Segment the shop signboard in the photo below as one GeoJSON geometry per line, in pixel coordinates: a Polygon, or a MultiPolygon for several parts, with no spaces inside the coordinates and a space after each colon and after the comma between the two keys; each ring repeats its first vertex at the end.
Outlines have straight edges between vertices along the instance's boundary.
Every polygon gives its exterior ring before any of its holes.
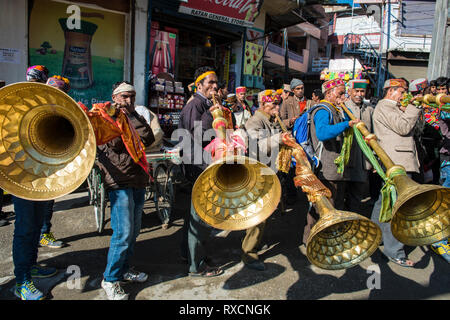
{"type": "Polygon", "coordinates": [[[29,55],[30,65],[44,65],[49,69],[50,75],[60,75],[69,79],[71,85],[71,89],[68,94],[76,101],[80,101],[89,107],[94,103],[102,102],[111,100],[112,84],[123,80],[124,72],[125,24],[125,13],[119,13],[114,11],[80,6],[79,24],[73,24],[68,8],[69,4],[65,3],[47,0],[35,0],[31,9],[29,28],[29,55]]]}
{"type": "Polygon", "coordinates": [[[180,4],[179,12],[182,13],[213,20],[245,27],[253,27],[254,19],[258,16],[263,0],[189,0],[180,4]]]}
{"type": "Polygon", "coordinates": [[[176,51],[176,41],[177,35],[174,33],[159,30],[151,28],[150,47],[150,70],[153,75],[157,75],[161,73],[168,73],[174,78],[175,65],[176,51]]]}
{"type": "Polygon", "coordinates": [[[264,48],[260,45],[250,42],[246,42],[245,46],[244,59],[244,69],[243,74],[246,75],[258,76],[262,76],[262,60],[264,48]]]}

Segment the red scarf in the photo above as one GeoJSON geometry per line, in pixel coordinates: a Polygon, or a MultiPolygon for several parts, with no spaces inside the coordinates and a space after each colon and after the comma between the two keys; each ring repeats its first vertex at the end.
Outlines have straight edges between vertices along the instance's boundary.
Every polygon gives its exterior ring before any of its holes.
{"type": "Polygon", "coordinates": [[[145,153],[145,147],[135,129],[132,125],[124,110],[121,109],[115,121],[106,111],[110,108],[111,104],[110,102],[103,103],[93,104],[93,108],[90,112],[83,104],[79,103],[80,107],[87,113],[93,127],[96,138],[97,145],[101,145],[106,143],[119,136],[120,136],[129,154],[135,162],[142,167],[145,172],[149,175],[149,168],[145,153]]]}

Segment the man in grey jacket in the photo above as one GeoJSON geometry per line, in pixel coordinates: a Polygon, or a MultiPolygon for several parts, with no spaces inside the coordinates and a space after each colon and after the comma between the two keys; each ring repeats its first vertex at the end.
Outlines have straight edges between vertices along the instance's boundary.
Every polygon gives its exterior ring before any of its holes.
{"type": "MultiPolygon", "coordinates": [[[[370,196],[369,175],[369,171],[371,167],[370,163],[366,160],[364,155],[355,138],[354,137],[351,149],[349,162],[346,169],[350,172],[348,188],[346,191],[346,209],[366,216],[370,216],[370,209],[368,205],[368,201],[370,196]]],[[[348,92],[349,98],[345,103],[346,107],[351,111],[354,116],[364,122],[369,131],[372,131],[372,116],[375,108],[364,103],[364,100],[368,84],[368,80],[357,79],[348,81],[348,92]]]]}
{"type": "MultiPolygon", "coordinates": [[[[403,166],[410,177],[413,172],[419,172],[419,162],[415,143],[413,135],[415,125],[422,110],[410,104],[402,111],[400,103],[404,93],[407,91],[407,85],[405,81],[401,79],[390,79],[385,82],[384,87],[384,98],[377,103],[373,116],[373,125],[374,133],[377,137],[380,146],[392,160],[397,165],[403,166]]],[[[382,198],[380,195],[373,209],[371,219],[379,225],[382,231],[384,248],[383,252],[389,260],[403,267],[411,267],[415,264],[406,257],[403,244],[394,238],[390,227],[390,223],[383,223],[379,221],[382,198]]]]}

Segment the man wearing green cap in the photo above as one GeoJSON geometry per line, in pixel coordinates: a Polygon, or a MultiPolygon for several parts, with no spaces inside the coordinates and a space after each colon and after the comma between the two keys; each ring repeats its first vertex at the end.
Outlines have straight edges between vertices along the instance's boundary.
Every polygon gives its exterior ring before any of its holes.
{"type": "MultiPolygon", "coordinates": [[[[368,201],[370,196],[369,173],[371,167],[370,163],[366,160],[364,155],[356,140],[357,139],[353,139],[350,155],[350,159],[346,169],[350,171],[350,179],[351,183],[347,184],[349,188],[346,192],[345,199],[347,209],[354,212],[370,217],[370,210],[368,201]]],[[[354,116],[364,122],[369,131],[372,132],[372,116],[374,108],[364,103],[364,100],[368,84],[368,80],[361,80],[350,80],[348,90],[349,99],[345,103],[346,107],[352,112],[354,116]]]]}

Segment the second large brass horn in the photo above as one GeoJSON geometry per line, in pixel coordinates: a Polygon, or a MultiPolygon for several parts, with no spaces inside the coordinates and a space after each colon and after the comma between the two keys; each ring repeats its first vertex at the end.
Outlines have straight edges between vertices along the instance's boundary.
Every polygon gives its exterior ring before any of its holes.
{"type": "MultiPolygon", "coordinates": [[[[300,145],[294,143],[292,154],[296,161],[296,176],[294,179],[296,186],[300,186],[320,216],[320,218],[310,231],[306,246],[308,260],[313,264],[323,269],[334,270],[344,269],[352,267],[360,263],[372,255],[378,247],[381,241],[381,231],[379,227],[369,219],[361,215],[348,211],[338,210],[334,208],[329,198],[332,196],[330,189],[326,188],[313,172],[304,152],[300,145]]],[[[287,132],[278,116],[277,119],[283,131],[287,132]]]]}
{"type": "MultiPolygon", "coordinates": [[[[386,175],[393,180],[397,193],[397,200],[393,208],[391,226],[392,233],[396,239],[407,245],[414,246],[429,245],[448,237],[450,234],[450,188],[446,188],[438,185],[422,185],[415,182],[406,175],[405,169],[401,166],[395,164],[380,146],[375,135],[370,133],[363,122],[359,122],[356,126],[365,137],[370,146],[380,159],[387,170],[386,175]]],[[[341,105],[344,111],[348,114],[351,119],[355,119],[352,113],[346,108],[344,104],[341,105]]]]}
{"type": "MultiPolygon", "coordinates": [[[[274,171],[260,162],[235,152],[237,150],[233,150],[222,157],[209,165],[196,180],[192,192],[192,200],[193,206],[199,217],[205,222],[215,228],[223,230],[244,230],[259,224],[268,218],[276,209],[281,197],[281,184],[274,171]]],[[[218,137],[226,141],[225,119],[222,110],[219,108],[212,112],[214,120],[213,125],[218,137]]]]}
{"type": "Polygon", "coordinates": [[[50,200],[60,197],[77,189],[86,179],[94,163],[96,151],[96,142],[93,129],[87,116],[77,103],[64,92],[48,85],[32,82],[21,82],[3,87],[0,91],[0,187],[9,193],[21,198],[31,200],[50,200]]]}

